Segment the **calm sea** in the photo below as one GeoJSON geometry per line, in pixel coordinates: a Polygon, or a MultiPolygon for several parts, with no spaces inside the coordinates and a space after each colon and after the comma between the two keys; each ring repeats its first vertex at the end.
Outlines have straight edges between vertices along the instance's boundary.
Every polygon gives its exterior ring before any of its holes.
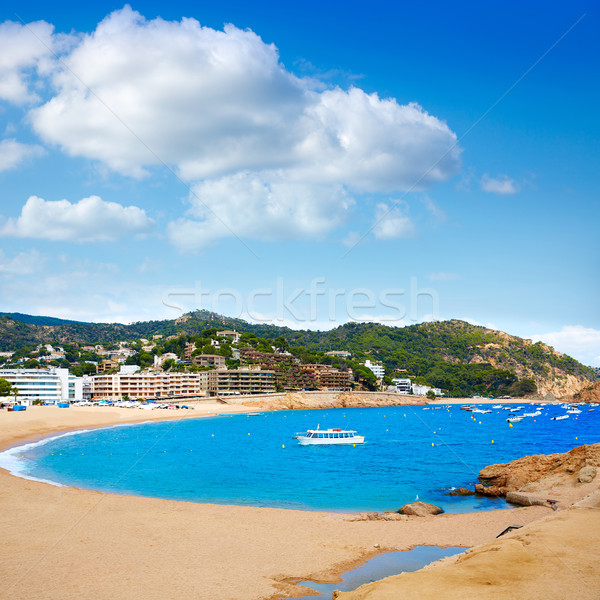
{"type": "MultiPolygon", "coordinates": [[[[542,415],[509,426],[506,420],[510,412],[498,409],[489,414],[471,414],[457,407],[397,407],[272,412],[253,416],[223,416],[114,427],[56,437],[3,453],[0,463],[23,475],[68,485],[111,492],[200,502],[316,510],[353,511],[391,511],[416,498],[442,506],[448,513],[506,507],[505,501],[447,495],[455,487],[473,487],[479,470],[488,464],[509,461],[526,455],[567,451],[577,445],[600,442],[600,409],[584,411],[563,421],[552,421],[550,417],[566,413],[559,406],[541,407],[542,415]],[[363,446],[299,446],[292,435],[319,426],[355,429],[367,438],[363,446]]],[[[536,410],[529,404],[521,413],[536,410]]]]}

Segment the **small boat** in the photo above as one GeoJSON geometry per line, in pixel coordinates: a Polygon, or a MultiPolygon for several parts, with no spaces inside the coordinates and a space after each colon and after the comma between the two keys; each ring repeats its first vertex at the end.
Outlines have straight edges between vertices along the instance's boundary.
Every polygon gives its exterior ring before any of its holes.
{"type": "Polygon", "coordinates": [[[519,422],[523,420],[523,417],[521,416],[509,416],[511,417],[507,418],[507,422],[512,423],[519,422]]]}
{"type": "Polygon", "coordinates": [[[358,432],[351,430],[344,430],[336,428],[321,430],[318,428],[315,430],[307,430],[306,433],[296,434],[294,437],[300,445],[332,445],[336,444],[340,445],[349,444],[364,444],[364,436],[355,435],[358,432]]]}
{"type": "Polygon", "coordinates": [[[499,409],[503,408],[502,405],[497,404],[492,406],[493,409],[499,409]]]}
{"type": "Polygon", "coordinates": [[[526,417],[534,417],[539,416],[541,415],[541,411],[537,410],[537,411],[529,413],[525,413],[521,416],[526,417]]]}
{"type": "Polygon", "coordinates": [[[566,410],[567,414],[581,414],[582,411],[576,408],[566,410]]]}
{"type": "Polygon", "coordinates": [[[564,420],[569,418],[569,415],[565,414],[566,415],[556,416],[551,418],[551,420],[564,420]]]}
{"type": "Polygon", "coordinates": [[[475,408],[471,405],[464,405],[459,408],[462,410],[469,411],[473,411],[474,409],[475,408]]]}

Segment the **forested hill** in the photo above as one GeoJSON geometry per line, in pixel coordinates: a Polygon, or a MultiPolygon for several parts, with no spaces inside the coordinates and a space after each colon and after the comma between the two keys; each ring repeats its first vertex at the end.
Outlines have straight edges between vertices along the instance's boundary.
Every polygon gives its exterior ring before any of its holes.
{"type": "Polygon", "coordinates": [[[523,380],[534,380],[541,396],[549,392],[558,397],[563,397],[577,392],[597,378],[593,370],[541,343],[536,343],[503,333],[456,320],[420,324],[401,328],[369,323],[349,323],[328,331],[293,330],[268,324],[254,324],[204,311],[197,311],[173,320],[140,322],[128,325],[88,323],[61,320],[48,317],[33,317],[14,313],[0,316],[0,351],[12,350],[41,343],[64,344],[69,343],[98,344],[152,337],[154,335],[195,337],[210,328],[229,328],[273,340],[282,336],[300,357],[305,354],[307,360],[321,360],[324,352],[331,350],[348,350],[356,362],[367,358],[383,361],[387,371],[398,376],[408,376],[456,395],[467,386],[471,390],[508,389],[523,380]]]}

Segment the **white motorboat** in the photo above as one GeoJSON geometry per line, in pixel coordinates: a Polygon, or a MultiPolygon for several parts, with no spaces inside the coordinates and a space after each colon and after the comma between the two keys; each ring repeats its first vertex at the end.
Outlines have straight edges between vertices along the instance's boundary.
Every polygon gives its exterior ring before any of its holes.
{"type": "Polygon", "coordinates": [[[507,417],[507,422],[512,423],[519,422],[523,420],[523,417],[521,416],[512,416],[508,418],[507,417]]]}
{"type": "Polygon", "coordinates": [[[301,433],[294,436],[300,445],[342,445],[346,444],[351,445],[360,444],[364,444],[364,436],[355,435],[358,432],[351,430],[344,430],[337,428],[327,429],[321,430],[318,428],[314,430],[309,430],[305,433],[301,433]]]}
{"type": "Polygon", "coordinates": [[[569,418],[569,416],[568,414],[564,414],[566,415],[556,416],[551,418],[551,420],[564,420],[569,418]]]}

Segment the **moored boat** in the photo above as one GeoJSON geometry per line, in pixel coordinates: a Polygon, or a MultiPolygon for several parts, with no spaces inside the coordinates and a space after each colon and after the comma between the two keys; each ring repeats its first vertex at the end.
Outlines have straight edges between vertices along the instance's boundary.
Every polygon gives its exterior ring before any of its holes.
{"type": "Polygon", "coordinates": [[[314,430],[309,430],[305,433],[297,434],[295,437],[300,445],[329,445],[340,444],[338,445],[351,444],[364,444],[364,436],[355,435],[357,432],[353,430],[344,430],[336,428],[321,430],[318,428],[314,430]]]}

